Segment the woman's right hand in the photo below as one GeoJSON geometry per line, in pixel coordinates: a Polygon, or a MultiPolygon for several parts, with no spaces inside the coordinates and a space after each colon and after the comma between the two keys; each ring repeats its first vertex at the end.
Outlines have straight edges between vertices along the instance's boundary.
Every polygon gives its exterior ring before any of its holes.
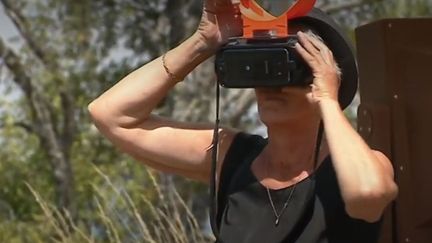
{"type": "Polygon", "coordinates": [[[242,36],[242,25],[241,14],[238,6],[232,3],[232,0],[204,0],[203,11],[200,23],[196,32],[203,42],[207,51],[214,52],[218,50],[221,45],[227,43],[229,37],[242,36]]]}

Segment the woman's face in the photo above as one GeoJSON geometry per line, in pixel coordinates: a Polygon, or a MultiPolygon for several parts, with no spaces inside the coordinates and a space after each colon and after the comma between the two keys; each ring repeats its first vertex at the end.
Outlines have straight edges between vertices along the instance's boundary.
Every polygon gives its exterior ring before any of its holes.
{"type": "Polygon", "coordinates": [[[310,87],[279,87],[275,88],[255,88],[255,92],[257,100],[259,114],[262,121],[265,125],[276,124],[282,124],[300,117],[311,116],[313,117],[316,113],[316,109],[315,105],[309,102],[306,95],[310,92],[310,87]]]}

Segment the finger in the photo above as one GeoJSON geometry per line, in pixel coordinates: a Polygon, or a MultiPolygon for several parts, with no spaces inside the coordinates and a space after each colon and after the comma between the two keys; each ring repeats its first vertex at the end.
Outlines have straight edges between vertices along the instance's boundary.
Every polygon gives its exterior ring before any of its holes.
{"type": "Polygon", "coordinates": [[[329,49],[322,41],[318,39],[314,36],[313,35],[305,34],[303,32],[303,36],[305,36],[315,47],[316,48],[321,51],[322,50],[329,50],[329,49]]]}
{"type": "Polygon", "coordinates": [[[316,102],[314,96],[312,92],[310,92],[306,94],[307,99],[309,103],[314,104],[316,102]]]}
{"type": "Polygon", "coordinates": [[[313,93],[317,92],[318,88],[316,84],[314,83],[313,83],[310,85],[311,89],[312,94],[313,93]]]}
{"type": "Polygon", "coordinates": [[[307,37],[307,35],[300,31],[296,34],[299,36],[299,41],[306,51],[308,51],[311,55],[316,56],[320,56],[320,50],[314,46],[311,42],[307,37]]]}
{"type": "Polygon", "coordinates": [[[308,64],[311,68],[315,70],[318,66],[319,64],[314,56],[309,53],[303,46],[298,43],[296,43],[295,46],[295,48],[297,51],[308,64]]]}
{"type": "Polygon", "coordinates": [[[232,4],[231,0],[208,0],[204,2],[204,10],[209,13],[216,14],[220,12],[222,12],[233,11],[234,7],[233,2],[232,4]]]}
{"type": "Polygon", "coordinates": [[[320,50],[320,53],[325,63],[333,67],[337,67],[337,64],[335,59],[334,58],[333,53],[327,45],[320,40],[313,36],[307,35],[306,35],[309,40],[314,46],[320,50]]]}
{"type": "Polygon", "coordinates": [[[217,13],[213,10],[206,8],[204,8],[204,11],[209,14],[216,15],[217,13]]]}
{"type": "Polygon", "coordinates": [[[321,49],[321,51],[320,51],[324,60],[328,65],[333,66],[337,66],[336,60],[334,58],[333,52],[327,47],[324,48],[326,49],[321,49]]]}
{"type": "Polygon", "coordinates": [[[306,39],[310,41],[313,46],[319,50],[321,56],[327,65],[334,65],[335,63],[334,59],[333,58],[333,53],[323,41],[319,39],[315,36],[306,34],[302,34],[306,37],[306,39]]]}
{"type": "Polygon", "coordinates": [[[231,0],[215,0],[214,2],[215,6],[214,4],[215,7],[227,8],[231,8],[231,9],[235,6],[239,7],[238,6],[238,4],[234,4],[231,0]]]}
{"type": "Polygon", "coordinates": [[[331,51],[328,49],[323,49],[325,50],[321,50],[320,52],[325,63],[331,66],[334,66],[335,65],[335,61],[333,59],[331,53],[330,55],[331,51]]]}
{"type": "Polygon", "coordinates": [[[314,93],[315,89],[315,85],[313,84],[310,85],[310,90],[307,94],[307,99],[310,101],[308,102],[314,103],[316,100],[314,93]]]}
{"type": "Polygon", "coordinates": [[[305,39],[309,40],[312,45],[317,49],[318,49],[321,56],[324,62],[329,65],[333,66],[335,63],[331,50],[319,39],[318,39],[314,36],[306,34],[302,34],[307,38],[305,39]]]}
{"type": "Polygon", "coordinates": [[[231,0],[214,0],[215,4],[218,5],[229,5],[227,4],[232,5],[233,3],[233,1],[231,0]]]}
{"type": "Polygon", "coordinates": [[[327,65],[328,64],[331,68],[333,68],[338,76],[340,76],[341,72],[337,62],[336,61],[331,50],[329,49],[325,49],[327,50],[321,51],[323,55],[323,59],[327,65]]]}

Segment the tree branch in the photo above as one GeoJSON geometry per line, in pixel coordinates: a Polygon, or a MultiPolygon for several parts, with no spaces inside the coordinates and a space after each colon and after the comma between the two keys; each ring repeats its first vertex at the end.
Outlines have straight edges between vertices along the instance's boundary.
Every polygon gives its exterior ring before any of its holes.
{"type": "Polygon", "coordinates": [[[19,59],[12,50],[11,50],[5,46],[2,39],[0,39],[0,53],[4,53],[3,59],[4,63],[6,66],[11,72],[15,74],[15,78],[14,80],[17,85],[21,88],[26,95],[27,97],[31,97],[33,94],[33,88],[31,84],[30,78],[27,76],[25,71],[22,67],[19,61],[19,59]],[[17,74],[21,74],[22,75],[17,75],[17,74]]]}
{"type": "Polygon", "coordinates": [[[6,0],[0,0],[4,7],[5,11],[7,15],[11,20],[20,34],[25,40],[36,57],[44,63],[47,67],[55,68],[46,55],[45,56],[46,51],[39,47],[36,42],[31,36],[29,32],[29,25],[24,17],[21,12],[6,0]]]}
{"type": "Polygon", "coordinates": [[[63,117],[64,121],[63,122],[63,129],[62,134],[63,140],[62,144],[63,144],[64,151],[68,153],[70,148],[71,148],[76,130],[77,129],[75,121],[75,114],[76,112],[74,108],[73,110],[73,100],[71,96],[71,95],[66,92],[62,91],[60,94],[62,107],[63,109],[64,116],[63,117]]]}
{"type": "MultiPolygon", "coordinates": [[[[27,132],[30,133],[35,133],[33,126],[29,125],[29,124],[22,122],[13,122],[15,123],[11,124],[12,126],[21,128],[27,132]]],[[[0,124],[0,129],[2,129],[6,127],[8,125],[2,124],[0,124]]]]}

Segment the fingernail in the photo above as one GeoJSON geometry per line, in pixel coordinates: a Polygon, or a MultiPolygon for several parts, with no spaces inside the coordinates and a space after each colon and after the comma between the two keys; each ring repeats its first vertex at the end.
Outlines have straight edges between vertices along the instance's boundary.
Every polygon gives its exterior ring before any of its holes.
{"type": "Polygon", "coordinates": [[[304,33],[300,31],[299,32],[298,30],[297,35],[302,35],[304,33]]]}

